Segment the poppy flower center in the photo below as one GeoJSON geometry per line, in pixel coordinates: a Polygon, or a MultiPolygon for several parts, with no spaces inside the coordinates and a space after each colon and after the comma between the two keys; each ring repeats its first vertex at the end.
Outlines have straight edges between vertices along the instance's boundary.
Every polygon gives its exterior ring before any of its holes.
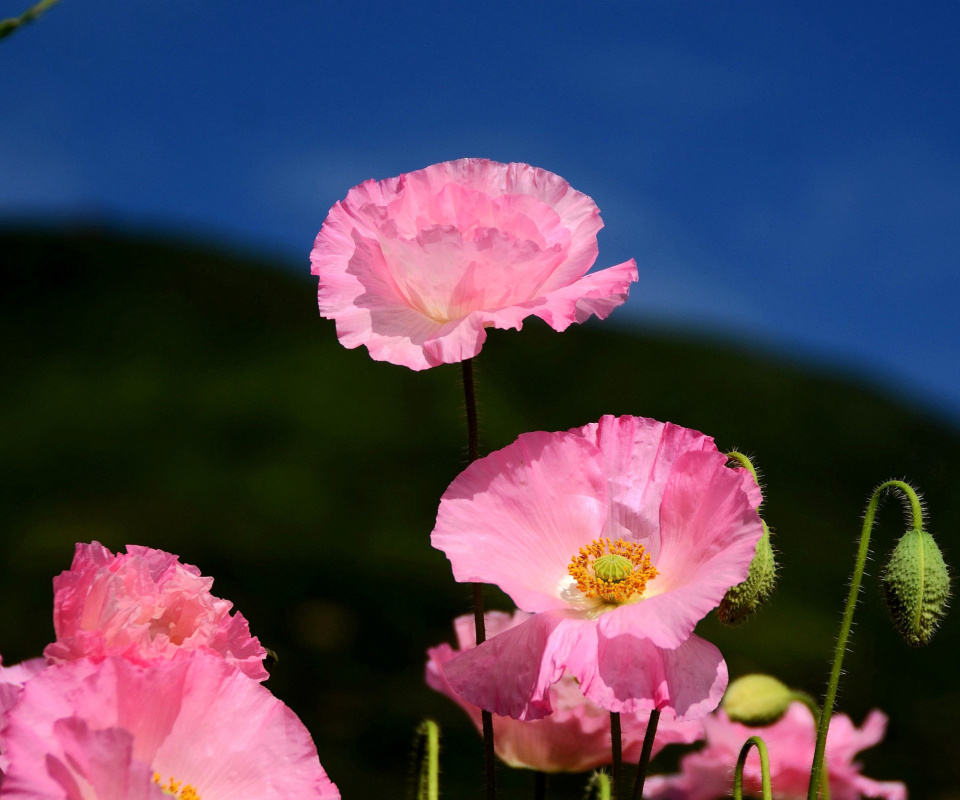
{"type": "Polygon", "coordinates": [[[596,598],[610,604],[620,605],[642,594],[647,583],[659,574],[642,545],[638,543],[628,543],[621,538],[613,542],[608,539],[600,538],[581,548],[578,555],[572,558],[568,571],[575,581],[579,590],[588,598],[596,598]]]}
{"type": "Polygon", "coordinates": [[[172,775],[166,783],[162,783],[162,776],[158,773],[154,773],[153,778],[153,782],[158,785],[163,793],[182,800],[201,800],[201,797],[195,788],[189,784],[184,785],[182,781],[176,781],[172,775]]]}

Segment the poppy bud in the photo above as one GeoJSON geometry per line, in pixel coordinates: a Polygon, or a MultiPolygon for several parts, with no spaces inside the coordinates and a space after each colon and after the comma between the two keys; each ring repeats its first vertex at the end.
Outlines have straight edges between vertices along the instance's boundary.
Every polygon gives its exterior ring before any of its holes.
{"type": "Polygon", "coordinates": [[[940,550],[933,538],[928,532],[918,528],[907,532],[899,541],[882,573],[880,580],[881,588],[888,610],[897,629],[908,644],[918,646],[928,643],[945,612],[950,593],[950,578],[940,550]]]}
{"type": "Polygon", "coordinates": [[[770,540],[770,530],[763,521],[763,533],[756,546],[755,555],[750,565],[747,578],[741,583],[729,589],[720,604],[717,611],[719,620],[724,624],[732,626],[739,625],[752,615],[771,594],[775,585],[776,577],[776,565],[774,553],[770,540]]]}
{"type": "Polygon", "coordinates": [[[765,726],[773,723],[782,717],[795,697],[793,692],[784,684],[775,678],[764,674],[752,674],[737,679],[730,683],[722,701],[722,707],[732,721],[752,726],[765,726]]]}

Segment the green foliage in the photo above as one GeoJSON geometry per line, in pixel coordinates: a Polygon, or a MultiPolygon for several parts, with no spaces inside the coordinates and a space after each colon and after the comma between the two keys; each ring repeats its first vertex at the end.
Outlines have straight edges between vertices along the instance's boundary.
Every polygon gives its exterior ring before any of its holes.
{"type": "MultiPolygon", "coordinates": [[[[74,542],[96,539],[115,549],[132,542],[171,550],[216,578],[214,592],[235,602],[262,641],[280,656],[267,685],[299,713],[313,733],[324,764],[345,797],[395,797],[405,782],[411,722],[428,715],[444,730],[444,795],[477,797],[483,747],[463,712],[422,684],[426,648],[452,638],[451,619],[470,609],[470,589],[453,582],[448,561],[428,544],[440,495],[465,464],[466,436],[457,364],[416,373],[340,347],[332,323],[319,319],[305,254],[300,274],[195,247],[93,233],[8,233],[0,236],[6,278],[0,297],[0,531],[0,649],[6,665],[37,654],[52,637],[50,578],[69,566],[74,542]]],[[[960,437],[954,428],[852,382],[716,343],[624,327],[622,310],[603,323],[574,326],[561,335],[530,319],[521,331],[492,331],[476,364],[483,452],[505,446],[526,430],[566,430],[611,413],[648,415],[709,432],[724,449],[738,445],[762,456],[767,483],[763,516],[776,521],[780,587],[751,624],[728,630],[709,617],[697,631],[721,648],[732,674],[774,672],[788,684],[819,695],[853,556],[863,489],[889,474],[908,474],[921,483],[939,529],[960,528],[960,437]]],[[[864,603],[846,666],[858,679],[843,688],[843,708],[858,720],[878,702],[892,717],[885,745],[864,754],[868,775],[907,781],[914,796],[926,797],[960,785],[959,697],[953,672],[960,646],[957,626],[946,624],[923,656],[902,646],[877,603],[864,603]],[[911,674],[911,692],[903,692],[902,675],[911,674]]],[[[551,776],[550,800],[582,797],[583,777],[551,776]]],[[[501,770],[502,796],[530,796],[530,774],[501,770]]],[[[488,591],[489,607],[509,608],[508,599],[488,591]]]]}

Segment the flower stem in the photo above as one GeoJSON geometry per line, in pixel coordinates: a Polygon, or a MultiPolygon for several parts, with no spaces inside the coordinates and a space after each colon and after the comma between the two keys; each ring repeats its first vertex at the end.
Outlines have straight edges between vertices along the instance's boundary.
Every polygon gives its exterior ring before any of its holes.
{"type": "Polygon", "coordinates": [[[865,565],[869,552],[869,544],[875,517],[880,500],[885,492],[892,490],[900,494],[905,506],[909,503],[909,512],[912,516],[914,528],[921,529],[923,520],[922,506],[916,492],[906,482],[892,479],[880,485],[871,497],[864,518],[857,557],[844,614],[836,646],[831,674],[819,721],[816,744],[808,792],[808,800],[816,800],[821,779],[827,735],[836,697],[842,666],[865,565]]]}
{"type": "Polygon", "coordinates": [[[0,39],[4,38],[23,25],[33,21],[49,8],[59,2],[59,0],[42,0],[17,17],[0,20],[0,39]]]}
{"type": "Polygon", "coordinates": [[[541,771],[536,771],[534,774],[534,800],[546,800],[547,774],[541,771]]]}
{"type": "MultiPolygon", "coordinates": [[[[472,358],[461,362],[462,376],[468,431],[468,463],[472,463],[479,458],[479,428],[472,358]]],[[[483,709],[481,715],[485,757],[486,786],[488,800],[496,800],[496,770],[492,713],[483,709]]],[[[475,582],[472,586],[473,592],[473,606],[475,626],[475,641],[478,646],[485,641],[483,585],[475,582]]]]}
{"type": "Polygon", "coordinates": [[[622,798],[622,742],[620,714],[616,712],[610,712],[610,722],[612,753],[612,765],[613,793],[616,798],[622,798]]]}
{"type": "Polygon", "coordinates": [[[651,711],[644,737],[639,764],[639,768],[634,787],[633,796],[633,800],[640,800],[642,797],[646,774],[650,759],[661,712],[658,708],[651,711]]]}
{"type": "MultiPolygon", "coordinates": [[[[819,725],[821,714],[821,710],[815,699],[810,695],[805,692],[797,691],[791,692],[793,701],[799,701],[806,706],[812,715],[815,727],[819,725]]],[[[829,777],[828,770],[821,771],[820,790],[820,796],[821,800],[830,800],[830,796],[829,777]]]]}
{"type": "Polygon", "coordinates": [[[772,800],[772,794],[768,754],[766,746],[762,738],[758,736],[753,736],[746,741],[741,749],[734,773],[734,789],[733,794],[734,800],[742,800],[742,793],[743,771],[750,749],[755,746],[759,752],[761,763],[761,773],[762,795],[763,800],[772,800]]]}
{"type": "Polygon", "coordinates": [[[438,800],[439,796],[438,780],[439,770],[439,728],[435,722],[429,719],[423,721],[417,728],[416,758],[414,778],[415,782],[416,800],[438,800]]]}

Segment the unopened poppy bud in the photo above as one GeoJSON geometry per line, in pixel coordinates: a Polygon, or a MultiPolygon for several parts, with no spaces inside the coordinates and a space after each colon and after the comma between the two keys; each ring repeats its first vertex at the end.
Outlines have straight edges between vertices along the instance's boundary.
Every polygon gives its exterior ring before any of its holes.
{"type": "Polygon", "coordinates": [[[908,644],[919,646],[928,643],[945,612],[950,593],[950,578],[940,550],[932,536],[922,529],[914,529],[906,533],[899,541],[881,575],[881,587],[887,607],[897,629],[908,644]]]}
{"type": "Polygon", "coordinates": [[[764,726],[774,723],[783,716],[794,698],[794,693],[782,682],[771,676],[760,674],[752,674],[737,679],[730,683],[722,701],[723,709],[731,720],[752,726],[764,726]]]}
{"type": "Polygon", "coordinates": [[[739,625],[752,615],[771,594],[776,583],[776,565],[774,553],[770,540],[770,530],[763,521],[763,533],[756,546],[755,555],[750,565],[747,578],[741,583],[729,589],[717,609],[718,619],[724,624],[732,626],[739,625]]]}

